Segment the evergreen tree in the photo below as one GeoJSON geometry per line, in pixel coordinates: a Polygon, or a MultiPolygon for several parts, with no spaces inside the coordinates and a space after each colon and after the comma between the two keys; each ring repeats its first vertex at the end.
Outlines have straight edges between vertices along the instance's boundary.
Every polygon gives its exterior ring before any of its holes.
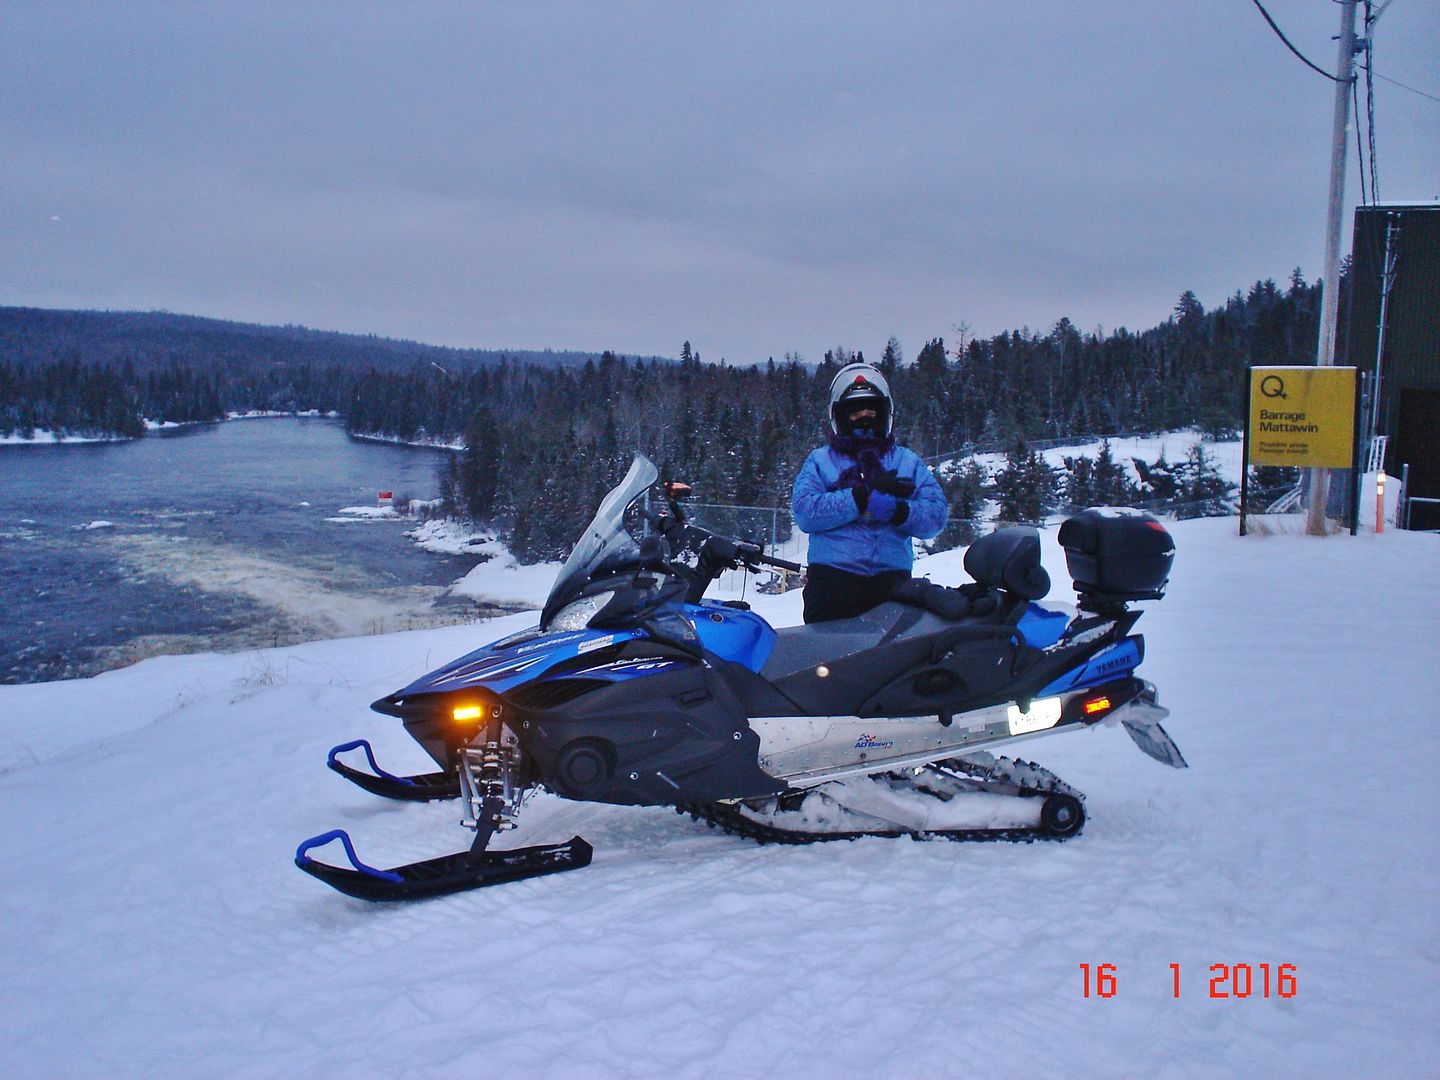
{"type": "Polygon", "coordinates": [[[489,408],[480,408],[474,415],[465,433],[465,448],[461,455],[458,470],[458,490],[462,495],[467,514],[476,521],[489,522],[495,515],[501,488],[501,478],[506,462],[499,426],[489,408]]]}
{"type": "Polygon", "coordinates": [[[959,468],[945,473],[941,479],[941,486],[946,496],[951,518],[958,520],[972,520],[978,517],[985,500],[985,490],[988,477],[985,468],[972,458],[968,460],[959,468]]]}
{"type": "Polygon", "coordinates": [[[1181,518],[1191,518],[1226,514],[1232,511],[1232,498],[1237,486],[1221,477],[1213,458],[1199,441],[1190,446],[1184,461],[1175,467],[1174,471],[1177,481],[1175,516],[1181,518]]]}
{"type": "Polygon", "coordinates": [[[1066,505],[1072,510],[1080,510],[1093,505],[1098,505],[1100,501],[1095,495],[1094,462],[1087,456],[1082,455],[1078,457],[1065,456],[1065,474],[1063,482],[1066,505]]]}
{"type": "Polygon", "coordinates": [[[877,367],[888,380],[893,379],[895,371],[904,363],[900,345],[897,338],[891,336],[888,340],[883,352],[882,357],[877,367]]]}
{"type": "Polygon", "coordinates": [[[1179,298],[1173,310],[1173,320],[1182,327],[1194,326],[1205,314],[1203,306],[1193,291],[1187,289],[1179,298]]]}
{"type": "Polygon", "coordinates": [[[1094,461],[1092,473],[1092,496],[1097,505],[1114,506],[1129,506],[1136,500],[1137,490],[1126,469],[1114,460],[1108,439],[1102,439],[1101,447],[1094,461]]]}
{"type": "Polygon", "coordinates": [[[1138,458],[1132,459],[1140,479],[1138,490],[1139,498],[1148,506],[1156,506],[1174,501],[1179,488],[1179,479],[1175,472],[1175,467],[1168,462],[1163,448],[1155,463],[1147,463],[1138,458]]]}
{"type": "Polygon", "coordinates": [[[1055,506],[1061,480],[1055,470],[1045,462],[1039,453],[1027,447],[1023,440],[1018,440],[1008,453],[1006,465],[995,479],[994,490],[1000,521],[1041,523],[1055,506]]]}

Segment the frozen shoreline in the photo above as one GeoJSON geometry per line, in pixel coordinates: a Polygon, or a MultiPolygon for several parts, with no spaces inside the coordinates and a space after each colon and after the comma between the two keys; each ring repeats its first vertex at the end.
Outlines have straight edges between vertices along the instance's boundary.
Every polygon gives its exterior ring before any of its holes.
{"type": "MultiPolygon", "coordinates": [[[[158,421],[146,418],[142,421],[146,432],[174,431],[223,423],[234,420],[281,418],[306,418],[341,419],[341,414],[333,411],[306,410],[297,412],[255,411],[240,413],[229,413],[221,419],[180,423],[171,421],[158,421]]],[[[130,436],[97,436],[62,434],[45,429],[35,429],[33,438],[27,439],[15,434],[0,436],[0,446],[37,446],[72,445],[136,441],[130,436]]]]}

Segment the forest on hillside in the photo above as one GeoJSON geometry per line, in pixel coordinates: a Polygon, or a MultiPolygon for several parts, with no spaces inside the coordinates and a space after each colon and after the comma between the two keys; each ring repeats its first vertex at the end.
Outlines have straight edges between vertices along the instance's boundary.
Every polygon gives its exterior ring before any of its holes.
{"type": "MultiPolygon", "coordinates": [[[[537,559],[561,556],[636,448],[648,453],[666,475],[690,482],[704,502],[785,507],[798,462],[824,439],[828,383],[841,365],[866,356],[837,347],[812,368],[793,358],[752,368],[700,363],[685,346],[676,364],[627,363],[609,354],[576,370],[502,366],[461,376],[371,374],[359,380],[345,415],[352,430],[408,439],[461,438],[465,446],[444,481],[446,504],[476,521],[494,523],[519,554],[537,559]]],[[[1150,330],[1083,333],[1064,319],[1047,333],[1017,330],[987,339],[931,339],[910,362],[893,338],[874,361],[888,375],[896,401],[896,436],[922,456],[930,459],[976,449],[1010,450],[1007,481],[1014,495],[994,491],[1011,520],[1034,520],[1061,502],[1087,506],[1089,476],[1050,477],[1028,444],[1041,439],[1196,427],[1215,436],[1232,435],[1241,423],[1244,369],[1250,364],[1313,364],[1320,295],[1295,272],[1286,290],[1266,280],[1208,313],[1190,291],[1181,296],[1170,320],[1150,330]]],[[[1150,462],[1134,490],[1110,492],[1112,502],[1214,504],[1216,478],[1202,451],[1193,462],[1150,462]]],[[[968,518],[989,482],[963,469],[946,479],[956,518],[968,518]]]]}
{"type": "Polygon", "coordinates": [[[599,353],[565,350],[512,350],[445,347],[375,335],[319,330],[296,325],[260,325],[159,311],[131,312],[49,309],[0,306],[0,357],[20,368],[35,367],[56,360],[79,359],[90,365],[113,366],[127,365],[140,374],[179,363],[193,368],[267,366],[401,370],[431,363],[447,370],[462,370],[507,361],[558,366],[581,364],[599,353]]]}
{"type": "MultiPolygon", "coordinates": [[[[1083,331],[1064,318],[1047,332],[1020,329],[981,339],[962,332],[928,340],[911,359],[893,337],[874,355],[837,346],[814,365],[794,355],[753,367],[707,362],[685,341],[678,360],[602,354],[566,364],[468,353],[464,363],[440,363],[422,346],[377,340],[387,362],[351,350],[360,338],[292,328],[260,328],[175,316],[122,316],[108,338],[88,312],[22,317],[29,309],[0,309],[0,436],[43,429],[82,434],[137,435],[143,419],[194,423],[248,410],[336,412],[354,435],[465,445],[441,478],[445,506],[456,514],[494,526],[524,558],[562,555],[600,497],[639,449],[671,476],[689,481],[706,502],[785,507],[797,463],[824,438],[826,390],[835,370],[852,360],[871,359],[892,381],[899,439],[927,459],[975,448],[1011,449],[1011,479],[1030,471],[1029,492],[1007,508],[1019,520],[1070,495],[1079,499],[1094,478],[1042,476],[1026,446],[1041,439],[1196,427],[1217,436],[1235,432],[1241,421],[1244,370],[1251,364],[1310,365],[1316,349],[1320,285],[1306,283],[1297,268],[1285,287],[1262,280],[1208,312],[1191,291],[1180,296],[1170,317],[1150,330],[1083,331]]],[[[1143,501],[1162,489],[1211,499],[1204,460],[1190,463],[1151,463],[1154,476],[1113,500],[1143,501]]],[[[946,478],[957,513],[972,505],[984,482],[962,470],[946,478]]]]}
{"type": "Polygon", "coordinates": [[[144,421],[187,423],[220,420],[229,412],[341,412],[349,401],[355,379],[364,372],[464,372],[504,362],[551,367],[575,366],[596,358],[599,352],[455,349],[375,336],[316,330],[298,326],[265,326],[160,312],[112,312],[0,307],[0,437],[19,435],[28,439],[35,430],[90,437],[132,437],[143,433],[144,421]]]}

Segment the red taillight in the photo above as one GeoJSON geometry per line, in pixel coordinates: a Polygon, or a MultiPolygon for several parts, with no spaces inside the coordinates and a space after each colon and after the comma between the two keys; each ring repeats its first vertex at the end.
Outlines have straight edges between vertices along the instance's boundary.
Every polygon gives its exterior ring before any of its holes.
{"type": "Polygon", "coordinates": [[[1108,696],[1100,696],[1083,702],[1083,710],[1086,716],[1092,716],[1108,710],[1112,707],[1112,702],[1108,696]]]}

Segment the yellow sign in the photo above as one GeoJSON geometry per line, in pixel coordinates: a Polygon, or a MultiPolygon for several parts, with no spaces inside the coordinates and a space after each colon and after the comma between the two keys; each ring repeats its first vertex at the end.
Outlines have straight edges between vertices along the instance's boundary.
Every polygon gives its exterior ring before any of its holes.
{"type": "Polygon", "coordinates": [[[1252,367],[1248,427],[1248,463],[1256,465],[1343,468],[1353,467],[1357,369],[1352,367],[1252,367]]]}

